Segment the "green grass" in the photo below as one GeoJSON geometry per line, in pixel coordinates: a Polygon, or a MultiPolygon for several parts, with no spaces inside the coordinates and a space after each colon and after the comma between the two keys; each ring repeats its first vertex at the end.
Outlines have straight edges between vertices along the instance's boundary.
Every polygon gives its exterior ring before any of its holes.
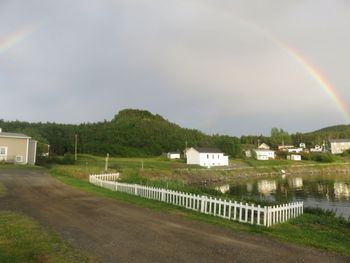
{"type": "Polygon", "coordinates": [[[168,213],[179,214],[187,218],[221,226],[229,229],[233,231],[240,231],[269,236],[280,240],[296,244],[318,248],[325,250],[341,253],[346,255],[350,255],[350,223],[333,215],[329,215],[325,213],[306,213],[301,217],[291,220],[290,222],[277,225],[270,228],[239,223],[198,213],[171,205],[164,203],[118,192],[115,192],[95,186],[84,180],[73,177],[68,170],[61,170],[57,168],[50,171],[52,175],[63,182],[79,189],[91,193],[142,207],[163,211],[168,213]]]}
{"type": "Polygon", "coordinates": [[[75,249],[67,243],[62,240],[58,235],[48,230],[43,228],[34,220],[24,215],[16,213],[4,211],[0,211],[0,262],[9,262],[13,263],[18,262],[54,262],[59,263],[67,262],[72,263],[77,262],[96,262],[96,260],[75,249]]]}

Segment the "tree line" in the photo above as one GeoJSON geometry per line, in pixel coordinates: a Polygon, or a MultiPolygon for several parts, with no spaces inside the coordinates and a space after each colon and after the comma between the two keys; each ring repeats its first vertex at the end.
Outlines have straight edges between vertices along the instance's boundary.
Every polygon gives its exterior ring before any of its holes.
{"type": "Polygon", "coordinates": [[[254,147],[263,142],[268,144],[273,148],[275,148],[283,143],[297,145],[302,142],[311,147],[317,144],[321,145],[326,140],[333,138],[350,138],[350,126],[345,125],[326,128],[321,130],[309,133],[300,133],[290,134],[282,129],[272,128],[270,136],[241,136],[240,138],[232,136],[215,134],[209,135],[195,129],[191,129],[183,128],[176,124],[170,122],[159,115],[144,110],[126,109],[116,114],[112,120],[103,122],[74,124],[42,123],[32,123],[20,121],[10,121],[0,120],[0,126],[4,131],[23,133],[30,136],[39,142],[38,153],[40,154],[43,144],[50,144],[50,153],[60,155],[74,152],[75,136],[78,135],[78,153],[84,153],[102,155],[108,153],[115,156],[128,157],[157,156],[163,153],[171,151],[183,151],[186,145],[189,146],[214,147],[218,148],[231,157],[241,157],[243,145],[250,145],[250,147],[254,147]]]}

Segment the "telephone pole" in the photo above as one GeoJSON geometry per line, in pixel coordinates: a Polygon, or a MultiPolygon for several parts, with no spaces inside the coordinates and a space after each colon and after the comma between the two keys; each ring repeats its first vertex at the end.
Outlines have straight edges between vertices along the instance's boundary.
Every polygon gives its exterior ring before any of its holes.
{"type": "Polygon", "coordinates": [[[75,134],[75,161],[77,161],[77,142],[78,136],[79,135],[75,134]]]}

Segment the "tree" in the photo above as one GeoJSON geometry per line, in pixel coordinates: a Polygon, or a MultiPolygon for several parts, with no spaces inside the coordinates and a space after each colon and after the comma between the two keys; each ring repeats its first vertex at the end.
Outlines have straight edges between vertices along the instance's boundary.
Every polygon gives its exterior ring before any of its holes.
{"type": "Polygon", "coordinates": [[[274,128],[271,129],[270,143],[272,147],[276,147],[279,145],[284,145],[293,144],[292,139],[288,132],[283,130],[284,129],[279,129],[274,127],[274,128]]]}

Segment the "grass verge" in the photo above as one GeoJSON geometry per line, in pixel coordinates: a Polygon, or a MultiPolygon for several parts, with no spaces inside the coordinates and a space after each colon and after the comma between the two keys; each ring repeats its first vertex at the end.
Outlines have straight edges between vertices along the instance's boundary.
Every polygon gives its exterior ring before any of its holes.
{"type": "Polygon", "coordinates": [[[34,220],[22,214],[5,211],[0,211],[0,262],[52,262],[56,263],[71,262],[96,262],[96,259],[93,259],[74,248],[64,241],[56,234],[48,230],[43,228],[34,220]]]}
{"type": "Polygon", "coordinates": [[[143,207],[149,208],[176,214],[180,214],[190,219],[202,221],[208,223],[222,226],[232,230],[254,233],[269,236],[277,239],[296,244],[313,247],[325,250],[341,253],[346,255],[350,255],[350,223],[333,215],[318,211],[319,212],[310,211],[302,216],[292,220],[287,223],[281,224],[268,228],[233,222],[219,218],[198,213],[171,205],[164,203],[118,192],[115,192],[95,186],[84,180],[76,178],[70,175],[68,170],[52,169],[50,174],[63,182],[78,189],[98,195],[133,204],[143,207]]]}

